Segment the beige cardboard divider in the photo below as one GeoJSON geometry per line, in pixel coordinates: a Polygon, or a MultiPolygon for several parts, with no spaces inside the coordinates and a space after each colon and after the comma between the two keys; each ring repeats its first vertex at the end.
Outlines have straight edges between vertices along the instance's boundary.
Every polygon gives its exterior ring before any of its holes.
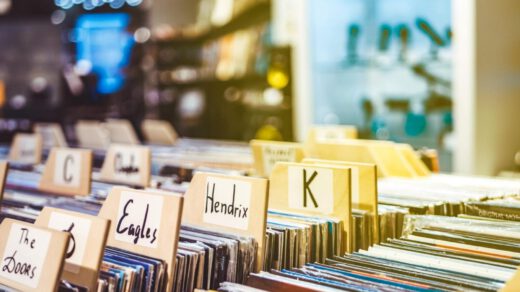
{"type": "Polygon", "coordinates": [[[85,148],[98,149],[105,149],[109,147],[110,143],[110,139],[108,130],[104,128],[102,123],[98,121],[81,120],[76,123],[75,128],[76,137],[80,146],[85,148]]]}
{"type": "Polygon", "coordinates": [[[92,151],[84,149],[58,148],[53,148],[48,157],[39,185],[40,190],[62,195],[75,196],[77,195],[86,196],[90,194],[92,166],[92,151]]]}
{"type": "Polygon", "coordinates": [[[33,128],[34,132],[42,136],[43,144],[43,149],[49,149],[53,147],[69,147],[66,141],[65,136],[61,127],[58,123],[36,123],[33,128]]]}
{"type": "Polygon", "coordinates": [[[182,223],[215,231],[243,236],[253,237],[258,242],[258,249],[255,272],[260,272],[263,266],[264,244],[266,228],[268,195],[268,179],[198,172],[194,176],[186,193],[182,223]]]}
{"type": "Polygon", "coordinates": [[[65,264],[61,278],[69,282],[86,288],[90,291],[96,291],[98,277],[110,225],[110,220],[105,219],[98,217],[56,208],[45,207],[39,215],[35,223],[35,225],[52,229],[54,230],[70,232],[71,236],[66,254],[65,264]]]}
{"type": "Polygon", "coordinates": [[[69,233],[36,226],[28,223],[7,218],[0,225],[0,261],[1,265],[0,274],[0,284],[22,291],[27,292],[56,291],[58,287],[63,266],[67,247],[69,240],[69,233]]]}
{"type": "Polygon", "coordinates": [[[413,168],[417,176],[422,176],[420,177],[428,176],[432,173],[431,172],[425,164],[420,158],[419,156],[413,149],[409,144],[396,144],[396,146],[398,150],[413,168]]]}
{"type": "Polygon", "coordinates": [[[103,125],[108,131],[111,143],[119,144],[136,145],[141,144],[134,129],[130,121],[121,119],[108,119],[103,125]]]}
{"type": "Polygon", "coordinates": [[[333,140],[357,139],[358,135],[357,129],[355,126],[345,125],[321,125],[323,126],[314,125],[309,132],[307,143],[323,142],[327,142],[333,140]]]}
{"type": "Polygon", "coordinates": [[[163,260],[167,263],[167,282],[166,291],[171,291],[174,279],[175,264],[183,206],[183,198],[181,194],[154,190],[138,190],[122,187],[113,187],[110,192],[99,213],[99,217],[111,220],[111,224],[107,241],[107,246],[118,248],[138,254],[163,260]]]}
{"type": "Polygon", "coordinates": [[[369,163],[375,163],[378,167],[378,174],[383,177],[406,177],[410,178],[418,176],[413,167],[403,155],[395,143],[388,141],[366,140],[344,140],[324,143],[308,144],[310,157],[319,159],[334,160],[369,163]]]}
{"type": "Polygon", "coordinates": [[[503,292],[518,292],[520,287],[520,267],[518,267],[516,271],[511,278],[506,282],[504,287],[503,287],[498,291],[503,292]]]}
{"type": "Polygon", "coordinates": [[[100,179],[107,182],[116,183],[120,183],[132,186],[149,187],[151,176],[151,151],[147,146],[124,145],[115,144],[110,146],[106,154],[104,162],[100,172],[100,179]]]}
{"type": "Polygon", "coordinates": [[[19,133],[15,135],[15,136],[10,148],[9,155],[9,160],[14,162],[28,164],[38,164],[41,162],[42,154],[42,137],[38,134],[31,134],[19,133]]]}
{"type": "Polygon", "coordinates": [[[314,159],[310,158],[306,158],[301,163],[305,163],[323,165],[337,165],[352,168],[352,193],[351,198],[352,208],[354,208],[366,211],[372,214],[374,219],[372,229],[373,232],[372,237],[375,243],[379,243],[379,229],[378,206],[377,177],[377,166],[374,164],[338,161],[314,159]]]}
{"type": "Polygon", "coordinates": [[[269,209],[298,213],[308,215],[326,217],[333,217],[342,220],[344,225],[344,244],[341,249],[341,253],[348,252],[352,252],[352,240],[351,199],[351,169],[348,167],[327,165],[325,166],[314,164],[281,162],[276,164],[270,176],[269,205],[269,209]]]}
{"type": "Polygon", "coordinates": [[[8,168],[9,170],[9,165],[7,161],[0,161],[0,206],[3,198],[3,193],[7,176],[8,168]]]}
{"type": "Polygon", "coordinates": [[[276,162],[299,162],[305,157],[303,144],[291,142],[284,142],[260,140],[251,140],[250,145],[253,153],[256,175],[263,177],[269,177],[270,174],[276,162]]]}
{"type": "Polygon", "coordinates": [[[174,145],[178,139],[178,135],[174,128],[168,121],[158,120],[153,120],[147,119],[142,122],[141,127],[144,136],[146,141],[150,144],[163,145],[174,145]]]}

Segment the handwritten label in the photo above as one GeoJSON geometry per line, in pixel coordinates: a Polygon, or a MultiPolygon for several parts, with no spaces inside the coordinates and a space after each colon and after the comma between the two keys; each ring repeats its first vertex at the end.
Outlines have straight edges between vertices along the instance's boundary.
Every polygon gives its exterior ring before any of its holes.
{"type": "Polygon", "coordinates": [[[264,173],[270,174],[276,162],[296,162],[296,149],[292,147],[273,145],[266,145],[262,147],[262,155],[263,159],[264,173]]]}
{"type": "Polygon", "coordinates": [[[66,254],[65,270],[74,273],[78,273],[80,270],[80,266],[83,266],[83,262],[89,234],[91,226],[91,222],[87,219],[73,216],[64,213],[52,212],[49,219],[48,226],[49,228],[60,231],[65,231],[70,233],[70,237],[68,247],[66,254]]]}
{"type": "Polygon", "coordinates": [[[1,263],[0,275],[5,278],[10,280],[32,288],[38,287],[40,278],[52,235],[50,232],[15,223],[13,223],[10,230],[1,263]]]}
{"type": "Polygon", "coordinates": [[[141,151],[130,148],[118,147],[115,152],[115,154],[113,162],[114,174],[117,179],[122,180],[134,182],[138,183],[140,180],[140,166],[142,162],[141,151]]]}
{"type": "Polygon", "coordinates": [[[319,128],[321,129],[316,129],[316,141],[323,142],[331,140],[339,139],[343,139],[347,138],[345,134],[345,130],[337,128],[319,128]]]}
{"type": "Polygon", "coordinates": [[[226,179],[208,176],[206,181],[205,202],[203,221],[207,223],[247,230],[249,223],[249,212],[251,200],[251,183],[247,182],[230,179],[226,179]]]}
{"type": "Polygon", "coordinates": [[[82,162],[82,157],[80,152],[72,150],[66,150],[60,149],[56,154],[56,162],[54,172],[54,176],[53,180],[56,185],[71,187],[80,187],[81,168],[82,162]]]}
{"type": "Polygon", "coordinates": [[[293,209],[304,210],[309,210],[321,212],[325,214],[329,214],[333,212],[334,203],[333,188],[333,170],[329,169],[294,166],[288,166],[288,189],[289,207],[293,209]]]}
{"type": "Polygon", "coordinates": [[[146,247],[156,248],[157,246],[163,206],[163,197],[155,195],[135,193],[130,191],[122,191],[118,209],[118,214],[117,221],[113,223],[116,224],[116,230],[115,239],[124,242],[146,247]]]}

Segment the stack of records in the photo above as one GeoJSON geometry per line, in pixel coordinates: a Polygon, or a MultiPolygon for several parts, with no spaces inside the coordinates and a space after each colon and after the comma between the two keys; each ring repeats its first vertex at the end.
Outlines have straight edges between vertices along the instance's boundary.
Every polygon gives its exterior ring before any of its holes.
{"type": "Polygon", "coordinates": [[[482,202],[470,202],[466,204],[465,213],[470,216],[484,217],[494,219],[516,221],[520,221],[520,197],[509,197],[507,198],[499,199],[482,202]]]}
{"type": "MultiPolygon", "coordinates": [[[[353,291],[496,291],[504,287],[515,274],[520,263],[520,223],[513,222],[479,219],[480,220],[440,216],[407,216],[404,225],[404,236],[399,239],[390,239],[385,243],[349,255],[328,257],[323,264],[317,263],[307,264],[302,267],[278,270],[273,270],[269,273],[253,274],[248,284],[256,288],[270,290],[277,288],[302,286],[310,291],[331,291],[338,289],[353,291]]],[[[248,291],[248,288],[229,285],[222,285],[223,291],[248,291]]]]}

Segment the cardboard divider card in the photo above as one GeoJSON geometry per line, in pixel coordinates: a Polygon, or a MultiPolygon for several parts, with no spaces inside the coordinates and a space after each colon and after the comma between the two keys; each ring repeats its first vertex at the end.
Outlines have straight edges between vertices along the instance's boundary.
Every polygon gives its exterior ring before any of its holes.
{"type": "Polygon", "coordinates": [[[325,160],[313,159],[307,158],[302,161],[304,163],[322,165],[326,166],[329,165],[337,165],[351,168],[352,184],[352,193],[351,198],[352,208],[355,208],[369,212],[374,216],[373,225],[373,234],[374,242],[378,243],[379,241],[378,201],[377,182],[377,166],[374,164],[350,162],[325,160]]]}
{"type": "Polygon", "coordinates": [[[168,121],[156,120],[151,120],[147,119],[142,122],[141,127],[142,132],[145,137],[147,143],[161,145],[174,145],[178,137],[177,133],[173,127],[168,121]]]}
{"type": "Polygon", "coordinates": [[[109,194],[100,211],[99,217],[111,220],[111,224],[106,246],[115,247],[138,254],[164,260],[167,264],[167,284],[166,291],[171,291],[174,278],[174,270],[183,205],[183,198],[181,194],[152,190],[138,190],[122,187],[113,187],[109,194]]]}
{"type": "Polygon", "coordinates": [[[344,224],[344,232],[345,238],[344,243],[341,249],[341,253],[352,251],[351,193],[351,168],[340,166],[324,166],[312,164],[280,162],[276,164],[270,176],[269,209],[302,213],[308,215],[333,217],[342,220],[344,224]]]}
{"type": "Polygon", "coordinates": [[[431,174],[431,172],[425,164],[420,158],[418,155],[409,144],[396,144],[396,146],[398,150],[404,158],[406,160],[407,160],[418,176],[427,176],[431,174]]]}
{"type": "Polygon", "coordinates": [[[98,121],[79,120],[75,126],[75,131],[78,142],[81,147],[96,149],[106,149],[110,144],[110,139],[108,130],[104,128],[102,123],[98,121]]]}
{"type": "Polygon", "coordinates": [[[378,174],[383,177],[389,177],[393,176],[402,177],[417,177],[418,175],[407,159],[403,156],[396,143],[388,141],[362,140],[345,140],[339,141],[308,144],[310,157],[321,159],[346,161],[368,163],[375,163],[378,167],[378,174]]]}
{"type": "Polygon", "coordinates": [[[41,162],[42,152],[42,137],[38,134],[25,134],[19,133],[15,135],[9,153],[9,160],[17,163],[30,164],[37,164],[41,162]]]}
{"type": "Polygon", "coordinates": [[[134,145],[141,144],[130,121],[126,120],[113,119],[109,119],[104,123],[104,127],[108,130],[111,143],[125,144],[134,145]]]}
{"type": "Polygon", "coordinates": [[[321,126],[313,126],[310,131],[308,137],[308,143],[319,142],[325,142],[333,140],[356,139],[358,135],[357,130],[355,126],[341,125],[325,125],[321,126]]]}
{"type": "Polygon", "coordinates": [[[49,291],[56,291],[59,284],[60,277],[63,266],[66,251],[69,240],[69,233],[58,231],[7,218],[0,225],[0,257],[0,284],[19,290],[32,292],[49,291]]]}
{"type": "Polygon", "coordinates": [[[66,147],[68,146],[62,129],[60,125],[56,123],[36,123],[34,126],[34,132],[42,136],[43,144],[43,149],[49,149],[53,147],[66,147]]]}
{"type": "Polygon", "coordinates": [[[66,254],[65,264],[62,275],[62,278],[72,283],[89,289],[89,291],[96,291],[98,276],[110,225],[110,220],[105,219],[98,217],[60,209],[45,207],[36,220],[35,225],[49,228],[54,230],[70,232],[70,238],[66,254]]]}
{"type": "Polygon", "coordinates": [[[3,198],[3,193],[7,176],[7,174],[9,166],[8,162],[4,161],[0,161],[0,206],[3,198]]]}
{"type": "Polygon", "coordinates": [[[92,151],[83,149],[57,148],[53,148],[48,157],[39,185],[39,189],[56,194],[67,195],[79,195],[86,196],[90,194],[92,166],[92,151]]]}
{"type": "Polygon", "coordinates": [[[520,267],[518,267],[516,271],[510,279],[506,282],[504,287],[498,291],[503,292],[517,292],[520,286],[520,267]]]}
{"type": "Polygon", "coordinates": [[[190,225],[205,228],[219,232],[252,237],[258,242],[258,251],[255,271],[259,272],[263,266],[264,243],[266,228],[268,193],[268,180],[261,178],[234,176],[218,174],[197,172],[194,176],[186,193],[184,206],[186,210],[183,214],[182,223],[190,225]]]}
{"type": "Polygon", "coordinates": [[[149,148],[144,146],[122,145],[111,145],[106,154],[104,162],[100,172],[100,178],[105,181],[115,183],[121,183],[134,186],[146,187],[149,185],[151,176],[151,152],[149,148]]]}
{"type": "Polygon", "coordinates": [[[254,159],[256,174],[263,177],[268,177],[276,162],[300,162],[304,157],[304,149],[303,145],[299,143],[270,141],[256,140],[252,140],[250,143],[254,159]]]}

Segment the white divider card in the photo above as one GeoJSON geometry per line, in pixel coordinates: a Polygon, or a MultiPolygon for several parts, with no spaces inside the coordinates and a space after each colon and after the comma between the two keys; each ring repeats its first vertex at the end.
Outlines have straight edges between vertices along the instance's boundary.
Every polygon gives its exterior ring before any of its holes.
{"type": "Polygon", "coordinates": [[[337,161],[314,159],[306,158],[301,162],[309,164],[313,164],[326,166],[330,165],[348,167],[351,169],[351,183],[352,187],[351,198],[352,208],[355,208],[367,211],[373,215],[374,215],[373,226],[373,234],[374,242],[379,242],[379,232],[378,209],[377,177],[377,167],[375,164],[337,161]]]}
{"type": "Polygon", "coordinates": [[[94,121],[80,120],[75,126],[76,137],[81,147],[89,148],[94,149],[106,149],[110,144],[110,139],[108,130],[104,128],[102,123],[98,121],[94,121]]]}
{"type": "Polygon", "coordinates": [[[141,125],[141,129],[145,137],[147,143],[161,145],[174,145],[178,137],[177,133],[173,127],[168,121],[156,120],[150,120],[148,119],[143,121],[141,125]]]}
{"type": "Polygon", "coordinates": [[[134,145],[141,144],[130,121],[126,120],[113,119],[109,119],[104,123],[104,127],[108,130],[111,143],[134,145]]]}
{"type": "Polygon", "coordinates": [[[0,232],[3,236],[0,239],[0,283],[7,286],[18,290],[31,292],[42,291],[56,291],[58,286],[63,265],[67,246],[69,239],[68,233],[35,226],[31,224],[7,218],[0,224],[0,232]]]}
{"type": "Polygon", "coordinates": [[[167,264],[167,286],[165,291],[171,291],[174,279],[174,270],[183,205],[183,198],[181,194],[152,190],[138,190],[122,187],[114,187],[110,192],[100,211],[99,217],[111,220],[111,225],[107,241],[107,245],[139,254],[164,260],[167,264]]]}
{"type": "Polygon", "coordinates": [[[304,157],[304,149],[303,145],[299,143],[270,141],[256,140],[252,140],[250,143],[254,157],[256,174],[263,177],[268,177],[270,174],[276,162],[300,162],[304,157]]]}
{"type": "Polygon", "coordinates": [[[308,138],[309,142],[324,142],[337,140],[352,139],[357,139],[357,130],[355,126],[343,125],[326,125],[322,126],[313,126],[310,131],[308,138]]]}
{"type": "Polygon", "coordinates": [[[69,282],[86,288],[90,291],[96,291],[99,271],[102,260],[110,224],[109,220],[98,217],[70,211],[55,208],[45,207],[36,220],[35,225],[49,228],[54,230],[70,232],[70,238],[66,254],[65,264],[61,278],[69,282]]]}
{"type": "Polygon", "coordinates": [[[53,148],[48,157],[39,186],[40,190],[58,194],[72,196],[79,195],[87,196],[90,192],[92,167],[92,151],[83,149],[57,148],[53,148]]]}
{"type": "Polygon", "coordinates": [[[144,146],[124,145],[113,145],[108,149],[100,174],[101,179],[108,182],[119,183],[135,186],[146,187],[149,185],[151,176],[151,152],[149,148],[144,146]]]}
{"type": "Polygon", "coordinates": [[[258,242],[258,251],[255,270],[259,272],[263,265],[264,243],[266,228],[268,193],[268,180],[261,178],[234,176],[210,173],[197,172],[194,176],[185,197],[185,212],[183,212],[182,223],[190,225],[205,228],[219,232],[252,237],[258,242]]]}
{"type": "Polygon", "coordinates": [[[43,146],[44,149],[49,149],[53,147],[68,147],[63,131],[60,125],[56,123],[36,123],[34,126],[34,132],[42,136],[43,146]]]}
{"type": "Polygon", "coordinates": [[[38,134],[25,134],[19,133],[15,135],[15,136],[10,149],[9,156],[9,160],[17,163],[30,164],[37,164],[41,162],[42,152],[42,137],[38,134]]]}
{"type": "Polygon", "coordinates": [[[352,252],[352,246],[351,201],[351,169],[348,167],[328,165],[326,166],[321,165],[298,163],[280,162],[276,164],[270,177],[269,206],[270,209],[302,213],[307,215],[333,217],[342,220],[344,224],[345,241],[340,252],[352,252]]]}
{"type": "Polygon", "coordinates": [[[0,204],[1,204],[3,197],[3,193],[5,185],[7,174],[9,166],[8,162],[4,161],[0,161],[0,204]]]}

